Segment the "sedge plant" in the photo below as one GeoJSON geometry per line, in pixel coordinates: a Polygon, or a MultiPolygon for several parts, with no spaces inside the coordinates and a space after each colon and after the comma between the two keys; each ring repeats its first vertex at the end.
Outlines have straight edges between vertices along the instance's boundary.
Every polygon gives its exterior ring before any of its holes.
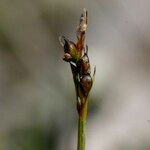
{"type": "Polygon", "coordinates": [[[77,150],[85,150],[85,132],[87,116],[88,106],[89,98],[89,94],[93,84],[95,76],[96,68],[95,66],[94,71],[94,72],[92,76],[91,75],[91,70],[90,63],[88,55],[88,47],[89,46],[85,45],[85,35],[87,28],[87,23],[88,19],[87,10],[83,8],[83,12],[80,18],[80,21],[77,30],[76,34],[77,38],[77,42],[75,43],[69,40],[63,36],[59,37],[60,43],[62,46],[64,51],[64,55],[63,60],[69,63],[70,65],[73,77],[74,85],[75,85],[77,109],[78,115],[78,135],[77,146],[77,150]]]}

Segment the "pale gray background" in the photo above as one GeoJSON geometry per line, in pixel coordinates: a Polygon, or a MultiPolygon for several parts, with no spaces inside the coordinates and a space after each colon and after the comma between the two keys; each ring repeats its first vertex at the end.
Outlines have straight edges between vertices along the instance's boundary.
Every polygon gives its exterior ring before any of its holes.
{"type": "Polygon", "coordinates": [[[64,35],[72,40],[76,40],[75,33],[83,7],[87,8],[89,15],[89,23],[86,41],[89,47],[89,55],[92,66],[96,65],[97,69],[95,83],[91,92],[87,130],[87,137],[86,150],[150,150],[150,83],[150,0],[51,0],[0,0],[0,150],[76,150],[76,137],[77,119],[74,87],[71,73],[69,65],[62,61],[63,51],[58,40],[58,35],[64,35]]]}

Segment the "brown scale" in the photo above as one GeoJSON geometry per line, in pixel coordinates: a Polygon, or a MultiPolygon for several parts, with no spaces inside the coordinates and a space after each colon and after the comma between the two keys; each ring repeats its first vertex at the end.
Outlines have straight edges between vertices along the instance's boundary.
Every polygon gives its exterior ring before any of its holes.
{"type": "Polygon", "coordinates": [[[91,69],[89,60],[87,52],[88,52],[88,48],[86,45],[86,52],[85,52],[83,57],[79,60],[79,65],[78,63],[79,69],[80,85],[80,87],[83,92],[82,91],[83,95],[87,96],[89,93],[93,83],[93,80],[90,74],[91,74],[91,69]]]}

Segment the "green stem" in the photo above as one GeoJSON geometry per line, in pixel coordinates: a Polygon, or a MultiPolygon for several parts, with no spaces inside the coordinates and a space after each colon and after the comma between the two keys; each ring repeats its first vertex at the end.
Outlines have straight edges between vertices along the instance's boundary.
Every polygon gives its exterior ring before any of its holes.
{"type": "Polygon", "coordinates": [[[86,120],[84,120],[80,117],[79,116],[78,125],[78,149],[76,150],[85,150],[85,132],[86,120]]]}
{"type": "Polygon", "coordinates": [[[82,113],[80,115],[79,113],[78,126],[78,139],[77,150],[85,150],[85,144],[86,134],[85,136],[86,130],[85,132],[86,128],[86,124],[87,114],[87,110],[88,102],[85,102],[85,103],[82,109],[82,113]]]}

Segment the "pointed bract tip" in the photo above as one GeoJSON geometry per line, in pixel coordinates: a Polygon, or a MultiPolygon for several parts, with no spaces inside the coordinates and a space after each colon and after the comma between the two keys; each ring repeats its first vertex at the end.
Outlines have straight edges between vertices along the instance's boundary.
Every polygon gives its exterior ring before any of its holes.
{"type": "Polygon", "coordinates": [[[87,11],[84,7],[83,12],[81,15],[80,20],[78,31],[79,32],[85,32],[87,28],[87,11]]]}

